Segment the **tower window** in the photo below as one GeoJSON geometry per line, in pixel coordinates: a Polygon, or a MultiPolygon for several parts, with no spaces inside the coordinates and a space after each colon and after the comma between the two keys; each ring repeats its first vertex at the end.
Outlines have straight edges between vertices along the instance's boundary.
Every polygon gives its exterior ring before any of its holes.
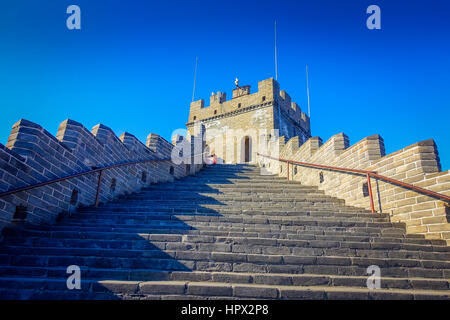
{"type": "Polygon", "coordinates": [[[169,171],[171,175],[174,175],[174,168],[175,167],[171,166],[169,171]]]}
{"type": "Polygon", "coordinates": [[[195,121],[197,117],[195,115],[193,118],[194,122],[195,121]]]}
{"type": "Polygon", "coordinates": [[[148,182],[147,181],[147,173],[143,171],[141,175],[141,181],[144,183],[148,182]]]}
{"type": "Polygon", "coordinates": [[[323,172],[320,172],[319,175],[319,182],[322,183],[324,182],[324,177],[323,172]]]}
{"type": "Polygon", "coordinates": [[[262,98],[262,102],[263,102],[267,99],[266,98],[264,95],[262,98]]]}
{"type": "Polygon", "coordinates": [[[217,114],[217,110],[214,110],[214,114],[217,114]]]}
{"type": "Polygon", "coordinates": [[[239,103],[238,106],[238,108],[241,108],[241,103],[239,103]]]}
{"type": "Polygon", "coordinates": [[[364,197],[368,197],[369,195],[369,191],[367,182],[365,183],[363,183],[362,188],[363,195],[364,197]]]}

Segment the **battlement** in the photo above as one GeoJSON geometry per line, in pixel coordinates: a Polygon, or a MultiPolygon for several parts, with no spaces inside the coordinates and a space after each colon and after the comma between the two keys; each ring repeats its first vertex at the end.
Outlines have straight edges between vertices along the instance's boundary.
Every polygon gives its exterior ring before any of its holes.
{"type": "Polygon", "coordinates": [[[246,86],[239,87],[235,89],[232,91],[233,95],[232,94],[233,99],[243,96],[251,94],[250,93],[250,85],[246,85],[246,86]]]}
{"type": "MultiPolygon", "coordinates": [[[[99,123],[89,131],[80,123],[69,119],[62,122],[55,137],[36,123],[23,119],[14,124],[6,146],[0,144],[0,193],[34,184],[39,183],[114,164],[125,162],[154,159],[170,159],[174,145],[155,133],[149,134],[146,146],[130,133],[125,132],[117,137],[111,129],[99,123]]],[[[53,223],[59,214],[73,211],[76,207],[94,205],[99,174],[90,174],[6,196],[0,198],[0,230],[6,225],[17,220],[16,213],[18,207],[25,208],[26,213],[22,220],[32,224],[53,223]]],[[[105,203],[114,199],[121,195],[133,193],[153,183],[170,181],[183,177],[200,168],[182,163],[178,164],[169,161],[165,162],[147,162],[103,171],[99,196],[100,203],[105,203]]]]}
{"type": "Polygon", "coordinates": [[[266,102],[274,101],[275,94],[273,89],[279,86],[273,78],[258,82],[258,91],[250,95],[250,86],[243,86],[233,90],[232,100],[226,101],[226,93],[219,92],[211,94],[209,106],[205,106],[205,102],[203,99],[195,101],[190,104],[190,110],[188,123],[192,123],[221,115],[242,109],[249,106],[266,102]]]}
{"type": "Polygon", "coordinates": [[[309,124],[309,117],[303,113],[297,103],[291,101],[290,96],[283,90],[280,91],[278,82],[271,78],[258,82],[258,92],[251,93],[249,85],[239,87],[233,90],[232,95],[232,100],[226,101],[226,93],[219,92],[211,94],[209,106],[205,106],[205,101],[202,99],[195,101],[190,104],[190,110],[188,124],[189,125],[197,121],[203,121],[232,113],[235,113],[248,107],[263,104],[267,106],[269,104],[273,106],[279,104],[283,112],[294,122],[304,127],[306,131],[310,131],[309,124]]]}
{"type": "MultiPolygon", "coordinates": [[[[381,175],[446,195],[450,195],[450,171],[441,171],[441,165],[436,144],[432,139],[419,142],[387,155],[385,153],[384,140],[378,135],[372,135],[350,146],[348,137],[342,133],[332,137],[324,143],[319,137],[313,137],[301,145],[295,137],[286,142],[284,137],[280,137],[280,158],[297,161],[337,167],[375,171],[381,175]]],[[[450,208],[444,202],[425,194],[420,193],[377,179],[372,179],[372,190],[376,212],[390,213],[392,222],[400,222],[405,224],[408,233],[414,233],[421,234],[430,239],[445,239],[450,245],[450,229],[449,216],[450,208]]],[[[305,185],[314,185],[327,194],[345,200],[346,204],[370,210],[366,177],[358,175],[329,170],[322,170],[299,166],[294,166],[288,171],[285,163],[280,165],[279,175],[286,177],[287,172],[290,172],[290,179],[298,181],[305,185]]],[[[269,161],[273,168],[279,162],[269,161]]]]}

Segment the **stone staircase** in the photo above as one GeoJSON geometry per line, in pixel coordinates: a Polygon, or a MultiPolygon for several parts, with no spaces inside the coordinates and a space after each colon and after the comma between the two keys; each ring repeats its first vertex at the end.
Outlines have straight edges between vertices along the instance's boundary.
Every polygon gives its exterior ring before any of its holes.
{"type": "Polygon", "coordinates": [[[257,167],[246,165],[214,165],[206,168],[198,174],[172,183],[154,185],[137,194],[133,194],[98,208],[84,208],[70,217],[64,218],[54,226],[29,226],[7,229],[0,250],[0,299],[303,299],[449,299],[450,249],[442,240],[427,240],[418,235],[407,235],[402,224],[390,222],[387,214],[374,214],[357,208],[346,206],[343,201],[325,195],[315,187],[309,187],[277,177],[260,175],[257,167]],[[67,290],[66,280],[71,275],[66,272],[69,265],[78,265],[81,269],[81,289],[67,290]],[[368,278],[367,269],[371,264],[381,268],[381,289],[368,289],[366,283],[368,278]]]}

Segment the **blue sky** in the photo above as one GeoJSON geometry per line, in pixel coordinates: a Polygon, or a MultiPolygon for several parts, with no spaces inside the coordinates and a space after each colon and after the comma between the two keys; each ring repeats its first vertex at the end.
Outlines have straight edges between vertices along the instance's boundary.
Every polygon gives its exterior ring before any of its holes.
{"type": "Polygon", "coordinates": [[[273,21],[278,20],[278,79],[282,88],[306,111],[306,91],[305,64],[309,65],[310,79],[312,134],[326,140],[335,133],[346,132],[352,144],[369,135],[379,133],[384,138],[387,154],[424,139],[434,138],[438,146],[443,169],[450,168],[450,132],[449,128],[450,88],[450,6],[446,1],[349,0],[295,1],[198,1],[76,0],[0,1],[0,143],[6,143],[12,124],[21,118],[37,122],[55,135],[60,122],[67,118],[81,122],[89,129],[99,122],[111,127],[119,136],[125,130],[144,140],[151,131],[170,139],[173,130],[185,127],[192,93],[195,57],[199,57],[196,98],[208,101],[211,91],[226,91],[230,97],[235,76],[256,90],[258,80],[274,77],[273,21]],[[80,5],[82,15],[82,30],[73,31],[66,29],[66,7],[72,4],[80,5]],[[366,29],[366,8],[372,4],[380,5],[382,30],[366,29]]]}

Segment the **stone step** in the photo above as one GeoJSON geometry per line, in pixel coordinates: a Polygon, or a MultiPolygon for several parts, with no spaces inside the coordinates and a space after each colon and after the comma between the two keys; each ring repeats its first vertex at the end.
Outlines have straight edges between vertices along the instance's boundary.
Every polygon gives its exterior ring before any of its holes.
{"type": "MultiPolygon", "coordinates": [[[[178,203],[182,203],[188,201],[202,202],[207,201],[239,201],[252,202],[257,201],[271,203],[269,196],[264,197],[260,197],[249,195],[234,196],[228,195],[220,195],[208,196],[196,194],[192,194],[188,196],[177,198],[177,193],[165,193],[167,194],[150,195],[144,199],[145,198],[136,198],[128,197],[127,199],[131,205],[138,203],[153,203],[162,201],[178,203]]],[[[298,202],[302,204],[316,203],[333,204],[340,204],[344,207],[344,201],[337,199],[329,199],[324,196],[311,197],[301,196],[294,197],[282,196],[273,198],[280,202],[298,202]]],[[[112,202],[111,205],[113,205],[118,202],[112,202]]]]}
{"type": "MultiPolygon", "coordinates": [[[[446,252],[446,242],[443,240],[431,240],[418,238],[402,237],[387,237],[360,235],[359,236],[342,234],[317,234],[310,232],[304,232],[297,234],[289,234],[284,237],[264,237],[264,234],[255,234],[242,233],[230,234],[226,232],[201,231],[197,230],[189,230],[184,233],[164,233],[165,230],[154,230],[154,232],[149,234],[139,234],[140,239],[135,240],[119,239],[121,240],[109,239],[69,238],[65,239],[55,237],[51,238],[39,233],[39,237],[15,237],[11,236],[4,240],[4,244],[33,246],[78,247],[117,248],[142,249],[147,248],[155,242],[171,242],[182,241],[182,235],[194,235],[198,239],[205,237],[204,242],[211,241],[211,236],[215,243],[227,243],[233,246],[233,241],[238,243],[244,239],[251,241],[254,239],[260,239],[279,240],[275,245],[277,246],[289,244],[294,247],[295,242],[284,242],[281,240],[291,240],[308,241],[312,240],[335,241],[341,242],[340,248],[344,248],[364,250],[374,250],[381,249],[400,250],[424,252],[431,252],[434,247],[441,252],[446,252]],[[386,247],[377,243],[387,243],[386,247]],[[405,244],[405,246],[397,245],[398,244],[405,244]],[[376,244],[371,246],[372,243],[376,244]]],[[[297,244],[303,248],[304,244],[302,241],[297,244]]],[[[321,255],[324,253],[315,251],[314,254],[321,255]]],[[[265,240],[253,240],[261,242],[265,240]]]]}
{"type": "MultiPolygon", "coordinates": [[[[311,274],[277,274],[221,272],[176,271],[172,272],[146,269],[112,269],[89,268],[81,267],[81,278],[87,280],[112,278],[121,281],[175,281],[204,282],[235,283],[265,285],[306,286],[354,287],[367,288],[367,276],[363,277],[355,276],[321,275],[311,274]]],[[[450,286],[449,279],[406,278],[382,277],[380,283],[381,288],[388,289],[442,290],[449,290],[450,286]]],[[[16,267],[0,266],[0,276],[11,278],[32,278],[41,277],[57,279],[63,279],[67,277],[66,268],[54,267],[47,268],[37,267],[16,267]]]]}
{"type": "MultiPolygon", "coordinates": [[[[369,228],[382,230],[383,229],[398,229],[404,232],[404,223],[361,221],[353,219],[313,219],[305,217],[282,217],[278,218],[274,217],[250,217],[236,218],[220,216],[204,216],[174,215],[167,219],[159,219],[159,217],[152,217],[138,223],[131,222],[129,223],[119,223],[111,222],[106,225],[100,223],[88,226],[94,228],[119,228],[136,228],[140,229],[147,228],[153,228],[156,226],[172,227],[176,228],[180,227],[195,228],[200,226],[236,228],[257,228],[275,230],[295,230],[310,227],[339,228],[369,228]]],[[[77,219],[71,219],[71,223],[64,225],[57,225],[53,227],[56,230],[67,227],[70,228],[77,223],[77,219]]],[[[125,220],[130,218],[122,217],[125,220]]]]}
{"type": "MultiPolygon", "coordinates": [[[[62,230],[58,231],[44,226],[36,226],[25,231],[18,233],[22,236],[52,237],[61,239],[65,237],[72,238],[99,239],[103,237],[106,239],[140,239],[142,235],[159,233],[168,234],[184,234],[188,233],[193,234],[208,234],[222,236],[232,236],[272,238],[286,239],[293,238],[300,234],[328,235],[343,234],[353,236],[388,237],[401,238],[406,238],[404,230],[392,228],[383,230],[374,228],[360,228],[355,230],[347,228],[324,228],[320,227],[298,228],[293,229],[286,226],[283,230],[273,230],[269,228],[235,228],[203,226],[198,226],[195,228],[185,225],[181,225],[176,228],[173,226],[162,226],[160,225],[153,228],[139,229],[109,229],[106,231],[99,231],[95,227],[90,229],[84,228],[77,230],[73,227],[68,230],[62,230]]],[[[15,231],[5,231],[14,235],[15,231]]],[[[445,246],[441,250],[447,250],[445,246]]],[[[63,225],[59,227],[65,228],[63,225]]]]}
{"type": "Polygon", "coordinates": [[[149,192],[152,190],[164,191],[165,190],[174,190],[187,191],[192,190],[193,192],[214,190],[225,191],[231,190],[235,192],[245,190],[248,192],[254,192],[268,190],[276,192],[276,191],[289,192],[305,193],[310,191],[319,192],[321,191],[316,188],[308,187],[302,187],[301,185],[297,185],[289,183],[279,183],[275,184],[263,183],[252,183],[241,183],[237,184],[227,183],[229,184],[208,183],[194,184],[196,183],[188,184],[177,184],[155,185],[147,187],[143,192],[149,192]]]}
{"type": "MultiPolygon", "coordinates": [[[[176,222],[172,220],[170,221],[158,221],[154,223],[149,222],[142,226],[130,225],[124,224],[120,226],[87,226],[61,225],[53,226],[51,229],[52,234],[61,233],[69,234],[74,232],[81,233],[98,232],[109,233],[114,232],[115,234],[126,233],[152,233],[154,229],[167,230],[200,230],[236,232],[261,233],[275,233],[274,237],[279,234],[298,234],[305,230],[312,231],[343,231],[347,229],[350,232],[354,232],[372,234],[397,235],[401,235],[405,233],[404,228],[397,228],[387,225],[382,227],[382,223],[372,224],[374,223],[358,223],[361,225],[352,227],[353,222],[343,223],[342,221],[338,227],[336,223],[329,224],[325,222],[314,222],[308,226],[291,224],[281,225],[272,225],[252,223],[233,223],[191,222],[188,224],[182,221],[176,222]]],[[[49,230],[46,226],[36,226],[33,230],[45,232],[49,230]]]]}
{"type": "Polygon", "coordinates": [[[275,225],[294,225],[300,223],[301,226],[314,225],[324,222],[328,225],[341,225],[341,223],[345,223],[357,222],[358,224],[365,223],[390,223],[382,218],[378,219],[362,218],[358,219],[354,218],[339,218],[341,219],[324,218],[315,220],[299,219],[301,217],[292,217],[291,220],[285,217],[267,216],[257,216],[244,218],[231,216],[207,216],[201,215],[193,216],[189,215],[153,216],[146,217],[142,216],[137,217],[133,216],[129,217],[111,214],[111,216],[97,217],[99,216],[91,217],[88,215],[74,217],[65,221],[64,225],[69,226],[75,225],[92,227],[96,226],[105,227],[105,226],[112,227],[116,226],[119,227],[141,227],[154,226],[155,224],[164,224],[164,222],[184,222],[189,225],[193,222],[223,223],[239,223],[256,222],[261,222],[266,221],[264,225],[270,226],[275,225]]]}
{"type": "MultiPolygon", "coordinates": [[[[269,189],[264,189],[257,191],[249,191],[244,189],[232,190],[226,190],[226,193],[222,191],[210,189],[203,192],[195,192],[191,190],[188,191],[184,190],[177,190],[176,194],[180,195],[181,197],[188,196],[211,196],[211,197],[227,195],[228,196],[243,196],[266,197],[270,196],[277,197],[301,197],[303,198],[311,196],[312,197],[321,197],[328,198],[328,196],[318,191],[298,192],[290,192],[286,191],[282,193],[271,192],[269,189]]],[[[174,195],[174,193],[170,193],[165,190],[161,191],[161,190],[156,189],[149,191],[145,191],[138,194],[131,194],[123,197],[122,199],[144,199],[144,200],[156,195],[169,196],[174,195]]]]}
{"type": "Polygon", "coordinates": [[[135,209],[128,207],[124,207],[123,210],[118,210],[118,207],[114,208],[110,210],[106,207],[94,208],[90,207],[80,208],[76,214],[73,217],[80,215],[87,214],[93,216],[97,216],[116,214],[124,214],[138,216],[147,216],[171,214],[182,215],[218,215],[219,212],[222,216],[229,215],[240,215],[253,216],[257,215],[278,216],[278,217],[287,216],[328,217],[344,217],[351,218],[356,217],[367,218],[371,218],[375,217],[380,218],[389,218],[389,214],[383,213],[371,213],[362,211],[342,212],[338,212],[330,210],[319,210],[315,211],[311,210],[275,210],[270,208],[262,210],[238,209],[224,208],[221,210],[214,210],[206,208],[199,208],[184,213],[177,209],[164,209],[160,212],[146,206],[145,211],[135,214],[134,211],[144,210],[144,208],[135,209]]]}
{"type": "Polygon", "coordinates": [[[130,221],[135,220],[139,223],[146,221],[158,219],[164,220],[179,219],[183,217],[207,217],[228,218],[232,219],[236,217],[248,219],[256,218],[279,219],[315,218],[326,221],[335,220],[352,221],[350,220],[360,221],[389,222],[389,216],[378,214],[354,213],[315,212],[266,212],[245,210],[243,213],[241,210],[231,211],[223,211],[219,214],[215,214],[198,212],[192,212],[184,213],[180,212],[172,213],[165,212],[137,213],[127,211],[121,212],[114,211],[110,212],[103,211],[99,212],[93,210],[89,211],[85,211],[76,213],[67,218],[63,223],[68,223],[82,219],[90,220],[91,223],[97,219],[99,223],[103,223],[103,220],[120,220],[124,219],[130,221]]]}
{"type": "MultiPolygon", "coordinates": [[[[160,233],[183,234],[187,233],[194,234],[207,234],[221,236],[234,236],[255,237],[278,238],[285,239],[291,237],[295,237],[299,234],[318,235],[335,235],[373,237],[381,238],[388,237],[411,239],[424,239],[423,235],[417,234],[405,234],[403,229],[395,228],[384,229],[374,228],[359,228],[358,230],[353,228],[327,228],[312,226],[299,227],[294,229],[288,226],[284,226],[275,230],[275,228],[239,228],[225,227],[221,228],[203,227],[193,228],[184,224],[181,226],[172,226],[172,228],[160,225],[153,228],[148,229],[146,233],[160,233]]],[[[52,228],[55,226],[35,225],[30,225],[25,229],[21,229],[7,228],[3,230],[5,236],[34,236],[32,235],[44,236],[47,234],[54,236],[61,234],[69,235],[70,233],[59,231],[55,232],[52,228]]],[[[101,234],[107,236],[113,231],[103,232],[101,234]]],[[[121,233],[117,233],[113,236],[118,236],[122,238],[121,233]]],[[[442,242],[441,239],[430,240],[431,242],[437,241],[442,242]]],[[[76,232],[76,234],[80,234],[84,235],[85,233],[76,232]]],[[[62,223],[60,226],[64,226],[62,223]]]]}
{"type": "Polygon", "coordinates": [[[306,209],[316,211],[343,211],[350,212],[371,213],[371,211],[363,208],[353,207],[347,206],[339,201],[326,201],[326,199],[303,199],[277,202],[271,205],[267,199],[261,199],[261,201],[252,201],[243,198],[221,199],[223,202],[216,199],[207,197],[194,202],[188,199],[175,200],[169,199],[149,199],[145,200],[131,199],[120,199],[101,205],[97,208],[90,207],[80,208],[83,211],[88,209],[103,210],[110,208],[114,209],[122,207],[127,210],[132,210],[138,208],[150,208],[154,207],[159,208],[195,208],[199,209],[206,208],[232,210],[237,210],[247,206],[257,206],[258,202],[268,211],[293,211],[297,210],[302,211],[306,209]],[[123,205],[122,201],[126,201],[127,205],[123,205]],[[226,200],[228,208],[223,204],[226,200]],[[233,199],[241,200],[236,203],[233,199]],[[293,206],[293,202],[296,202],[296,207],[293,206]]]}
{"type": "MultiPolygon", "coordinates": [[[[143,189],[142,193],[135,195],[129,195],[130,197],[133,196],[139,197],[140,196],[146,197],[147,195],[150,196],[155,193],[171,193],[176,192],[181,194],[186,193],[193,193],[200,194],[204,193],[213,194],[245,194],[266,195],[270,194],[275,195],[296,195],[300,196],[305,195],[311,192],[313,196],[327,196],[319,190],[310,191],[306,190],[299,190],[298,188],[278,187],[256,187],[252,188],[244,187],[233,187],[233,185],[226,187],[218,188],[202,186],[195,186],[195,185],[190,188],[189,186],[181,186],[177,188],[170,188],[172,189],[165,188],[143,189]]],[[[126,199],[126,196],[123,198],[126,199]]]]}
{"type": "Polygon", "coordinates": [[[403,249],[399,244],[395,250],[391,249],[392,243],[367,242],[367,248],[355,248],[352,242],[343,243],[339,241],[325,240],[283,240],[253,238],[234,238],[210,239],[206,237],[173,235],[150,235],[150,241],[146,242],[135,243],[129,247],[121,247],[116,243],[93,241],[87,243],[79,242],[72,242],[72,246],[65,246],[55,241],[41,241],[38,246],[35,241],[33,247],[24,246],[10,241],[0,248],[0,253],[11,255],[15,254],[52,255],[59,254],[64,256],[69,255],[77,256],[140,257],[146,257],[161,254],[165,257],[165,253],[174,258],[179,258],[187,254],[194,255],[198,253],[203,257],[211,252],[230,252],[238,254],[256,254],[270,256],[275,256],[279,258],[270,257],[266,259],[279,259],[280,255],[330,257],[356,257],[380,259],[401,259],[450,261],[450,252],[425,252],[418,250],[403,249]],[[329,243],[329,247],[323,246],[329,243]]]}
{"type": "MultiPolygon", "coordinates": [[[[445,240],[435,239],[425,239],[419,235],[412,235],[404,234],[388,236],[376,234],[369,235],[365,233],[331,232],[325,232],[303,231],[295,234],[263,233],[234,232],[203,230],[174,230],[154,229],[147,234],[141,234],[140,237],[144,237],[151,240],[157,240],[159,236],[162,240],[167,235],[167,241],[173,239],[173,235],[194,235],[221,238],[225,237],[242,238],[257,238],[299,240],[318,240],[341,241],[356,242],[361,243],[354,249],[371,249],[364,243],[371,242],[398,243],[424,245],[422,246],[406,248],[405,250],[424,250],[428,248],[430,252],[433,244],[442,250],[445,250],[446,246],[445,240]]],[[[29,245],[33,245],[35,240],[41,238],[33,237],[33,231],[29,231],[25,234],[29,236],[26,238],[21,235],[17,236],[11,234],[5,239],[5,243],[21,241],[29,245]]],[[[51,239],[46,236],[56,236],[50,232],[45,233],[40,231],[35,231],[43,239],[51,239]]],[[[64,239],[55,237],[54,240],[62,244],[66,243],[64,239]]],[[[127,239],[122,239],[118,242],[126,243],[127,239]]],[[[400,249],[392,245],[390,248],[394,250],[400,249]]],[[[87,241],[94,241],[94,239],[86,240],[87,241]]],[[[85,241],[85,239],[80,239],[80,241],[85,241]]],[[[74,238],[68,238],[69,241],[74,238]]],[[[104,240],[108,242],[112,240],[104,240]]]]}
{"type": "MultiPolygon", "coordinates": [[[[240,200],[240,199],[224,201],[220,202],[214,199],[210,199],[209,204],[206,200],[196,202],[187,200],[170,201],[164,200],[157,200],[135,201],[131,200],[127,208],[133,209],[140,208],[180,208],[213,208],[222,208],[227,204],[231,209],[245,207],[256,208],[261,207],[267,209],[279,210],[283,208],[293,210],[295,209],[300,210],[330,210],[352,212],[369,212],[363,209],[346,207],[338,201],[325,201],[321,199],[306,201],[281,201],[271,205],[269,201],[265,200],[257,201],[240,200]]],[[[103,207],[106,208],[113,208],[122,207],[119,203],[113,202],[103,207]]]]}
{"type": "MultiPolygon", "coordinates": [[[[384,238],[375,238],[347,237],[342,241],[342,237],[310,236],[301,234],[285,239],[253,237],[225,236],[214,236],[198,234],[163,234],[139,234],[139,242],[132,244],[139,249],[145,249],[158,247],[159,249],[208,250],[216,250],[228,252],[262,253],[267,254],[301,254],[305,253],[317,255],[343,255],[352,256],[417,258],[424,259],[450,260],[450,251],[446,245],[439,241],[420,243],[412,242],[408,239],[384,238]]],[[[20,238],[12,238],[4,243],[8,245],[32,244],[37,247],[36,239],[41,240],[44,246],[48,246],[49,240],[53,240],[52,247],[66,247],[70,240],[61,241],[57,238],[46,238],[41,236],[27,241],[20,238]]],[[[78,245],[82,248],[88,248],[93,245],[97,248],[101,247],[99,239],[94,237],[100,233],[93,233],[92,238],[73,238],[78,245]]],[[[114,239],[102,241],[110,248],[120,248],[114,239]]],[[[128,240],[121,240],[122,244],[128,240]]]]}
{"type": "Polygon", "coordinates": [[[211,222],[261,222],[266,221],[267,224],[276,224],[285,225],[289,223],[305,222],[305,225],[311,225],[311,222],[334,222],[338,223],[342,222],[375,223],[390,223],[388,218],[384,217],[376,217],[375,215],[371,217],[343,216],[323,216],[317,217],[305,216],[293,216],[259,215],[246,216],[236,214],[218,215],[196,215],[184,214],[180,215],[163,213],[159,214],[129,214],[106,213],[102,214],[88,213],[78,213],[65,221],[65,224],[69,225],[82,223],[92,225],[97,225],[101,226],[114,224],[121,225],[125,222],[128,226],[133,224],[142,226],[144,223],[155,221],[188,221],[211,222]]]}
{"type": "Polygon", "coordinates": [[[205,253],[182,253],[182,257],[172,257],[166,252],[158,251],[148,253],[155,256],[143,257],[112,257],[86,256],[40,255],[24,254],[12,256],[5,254],[0,254],[0,265],[8,266],[63,267],[73,265],[96,268],[113,269],[123,268],[130,269],[152,269],[170,271],[209,271],[232,272],[267,273],[277,273],[298,274],[307,273],[333,275],[367,276],[367,267],[374,265],[380,266],[383,276],[396,277],[416,277],[450,279],[450,262],[430,260],[392,259],[382,259],[355,257],[278,256],[242,254],[217,252],[205,253]]]}
{"type": "Polygon", "coordinates": [[[163,200],[170,201],[168,200],[184,201],[188,200],[203,201],[211,200],[222,201],[231,201],[236,200],[253,202],[251,201],[266,201],[270,200],[285,201],[313,202],[322,201],[320,202],[329,201],[332,203],[344,203],[344,200],[333,199],[329,199],[324,196],[319,195],[315,196],[291,195],[275,195],[268,193],[264,195],[248,194],[233,195],[228,193],[225,196],[224,194],[192,193],[181,192],[173,193],[162,192],[158,193],[155,192],[146,196],[128,196],[126,199],[132,203],[136,201],[151,202],[157,200],[163,200]]]}
{"type": "MultiPolygon", "coordinates": [[[[206,181],[219,182],[217,183],[224,182],[238,183],[243,182],[253,182],[257,183],[261,182],[278,183],[285,183],[289,181],[284,177],[280,177],[261,175],[260,173],[248,174],[198,174],[195,176],[190,176],[185,179],[177,181],[176,183],[180,183],[182,181],[191,182],[195,182],[200,183],[206,181]]],[[[295,184],[301,185],[301,183],[297,181],[291,181],[295,184]]]]}
{"type": "MultiPolygon", "coordinates": [[[[179,200],[169,201],[162,199],[164,200],[131,201],[127,207],[128,210],[151,209],[154,211],[158,211],[158,209],[170,209],[185,210],[208,209],[215,210],[220,209],[231,210],[235,209],[258,210],[270,209],[273,211],[277,209],[282,211],[287,210],[300,210],[304,211],[327,210],[333,210],[337,212],[361,212],[356,208],[347,208],[338,202],[318,201],[313,201],[309,202],[305,201],[281,201],[276,204],[278,205],[270,205],[270,201],[265,200],[257,201],[239,200],[241,199],[218,201],[213,199],[200,201],[188,200],[179,200]]],[[[122,208],[124,207],[117,203],[111,203],[103,208],[103,210],[108,209],[122,208]]]]}
{"type": "MultiPolygon", "coordinates": [[[[131,256],[143,256],[147,254],[159,254],[162,249],[175,258],[175,250],[183,250],[180,254],[200,252],[200,256],[207,259],[205,255],[214,250],[221,252],[232,252],[238,255],[252,254],[275,255],[298,255],[311,254],[316,256],[321,254],[348,257],[392,258],[410,259],[409,263],[417,266],[421,263],[413,259],[428,260],[440,259],[444,261],[441,266],[445,265],[445,261],[448,260],[448,252],[434,253],[427,252],[423,253],[419,251],[413,252],[406,251],[408,246],[402,248],[402,244],[396,244],[380,242],[367,242],[365,248],[360,248],[358,243],[323,240],[284,240],[257,238],[231,238],[225,237],[221,238],[195,235],[149,235],[148,238],[151,243],[143,248],[134,250],[114,248],[110,249],[90,248],[33,247],[24,247],[9,245],[2,247],[0,252],[12,254],[16,251],[22,254],[34,254],[45,255],[48,248],[48,254],[53,254],[54,250],[62,255],[89,255],[97,252],[102,256],[113,256],[116,249],[118,256],[128,255],[127,250],[131,256]],[[311,250],[313,248],[320,250],[311,250]],[[155,250],[159,252],[150,252],[155,250]]],[[[437,245],[435,249],[441,249],[446,247],[439,248],[437,245]]]]}
{"type": "MultiPolygon", "coordinates": [[[[105,232],[128,233],[152,233],[155,229],[180,231],[187,230],[200,230],[237,232],[273,234],[269,237],[272,238],[283,235],[298,234],[304,231],[341,231],[349,227],[336,226],[336,223],[329,225],[325,223],[320,225],[302,226],[290,225],[233,223],[229,222],[216,223],[210,222],[190,222],[176,221],[171,220],[166,222],[162,221],[150,222],[142,223],[141,225],[131,224],[117,224],[111,223],[101,226],[79,223],[72,223],[53,227],[51,231],[56,232],[74,231],[79,232],[105,232]]],[[[392,227],[371,227],[357,226],[351,228],[351,231],[359,233],[365,232],[369,235],[375,234],[394,235],[404,235],[404,229],[392,227]]],[[[35,230],[49,231],[48,227],[42,227],[36,226],[35,230]]]]}
{"type": "Polygon", "coordinates": [[[243,213],[255,211],[263,212],[280,213],[280,214],[287,213],[305,212],[312,214],[319,214],[323,212],[332,212],[338,215],[341,213],[347,214],[352,213],[357,214],[366,213],[368,212],[357,208],[348,208],[336,206],[323,207],[305,206],[300,208],[286,207],[279,207],[249,208],[249,206],[236,206],[232,207],[223,205],[218,205],[204,204],[200,206],[179,206],[181,207],[155,206],[124,206],[122,207],[118,205],[113,206],[111,205],[95,208],[85,208],[78,211],[81,212],[123,212],[146,213],[160,213],[164,212],[169,213],[177,213],[175,212],[184,213],[209,213],[216,214],[233,212],[236,213],[243,213]]]}
{"type": "Polygon", "coordinates": [[[81,289],[68,291],[65,279],[46,278],[42,279],[28,278],[2,278],[0,282],[0,288],[9,288],[0,292],[0,298],[5,299],[101,299],[107,298],[112,299],[116,298],[127,299],[139,298],[150,299],[209,299],[214,298],[247,299],[251,298],[266,299],[307,299],[322,300],[345,299],[361,299],[365,300],[394,299],[416,300],[425,299],[449,299],[449,290],[393,289],[383,289],[371,290],[366,288],[322,286],[293,286],[258,284],[228,283],[206,281],[202,282],[192,281],[128,281],[106,280],[89,280],[81,282],[81,289]]]}
{"type": "Polygon", "coordinates": [[[326,195],[316,187],[289,181],[282,177],[260,175],[260,170],[253,166],[213,165],[196,175],[170,183],[152,185],[139,193],[126,196],[99,207],[80,208],[75,215],[62,217],[56,225],[20,225],[5,229],[3,242],[0,247],[0,298],[62,299],[282,299],[316,298],[325,299],[389,299],[396,298],[413,299],[438,298],[449,299],[450,249],[443,240],[428,240],[422,235],[406,235],[404,223],[391,223],[388,214],[372,214],[368,210],[347,206],[344,201],[326,195]],[[68,291],[66,285],[68,265],[79,265],[82,270],[82,290],[68,291]],[[366,289],[367,267],[375,264],[381,268],[382,289],[372,290],[366,289]]]}

